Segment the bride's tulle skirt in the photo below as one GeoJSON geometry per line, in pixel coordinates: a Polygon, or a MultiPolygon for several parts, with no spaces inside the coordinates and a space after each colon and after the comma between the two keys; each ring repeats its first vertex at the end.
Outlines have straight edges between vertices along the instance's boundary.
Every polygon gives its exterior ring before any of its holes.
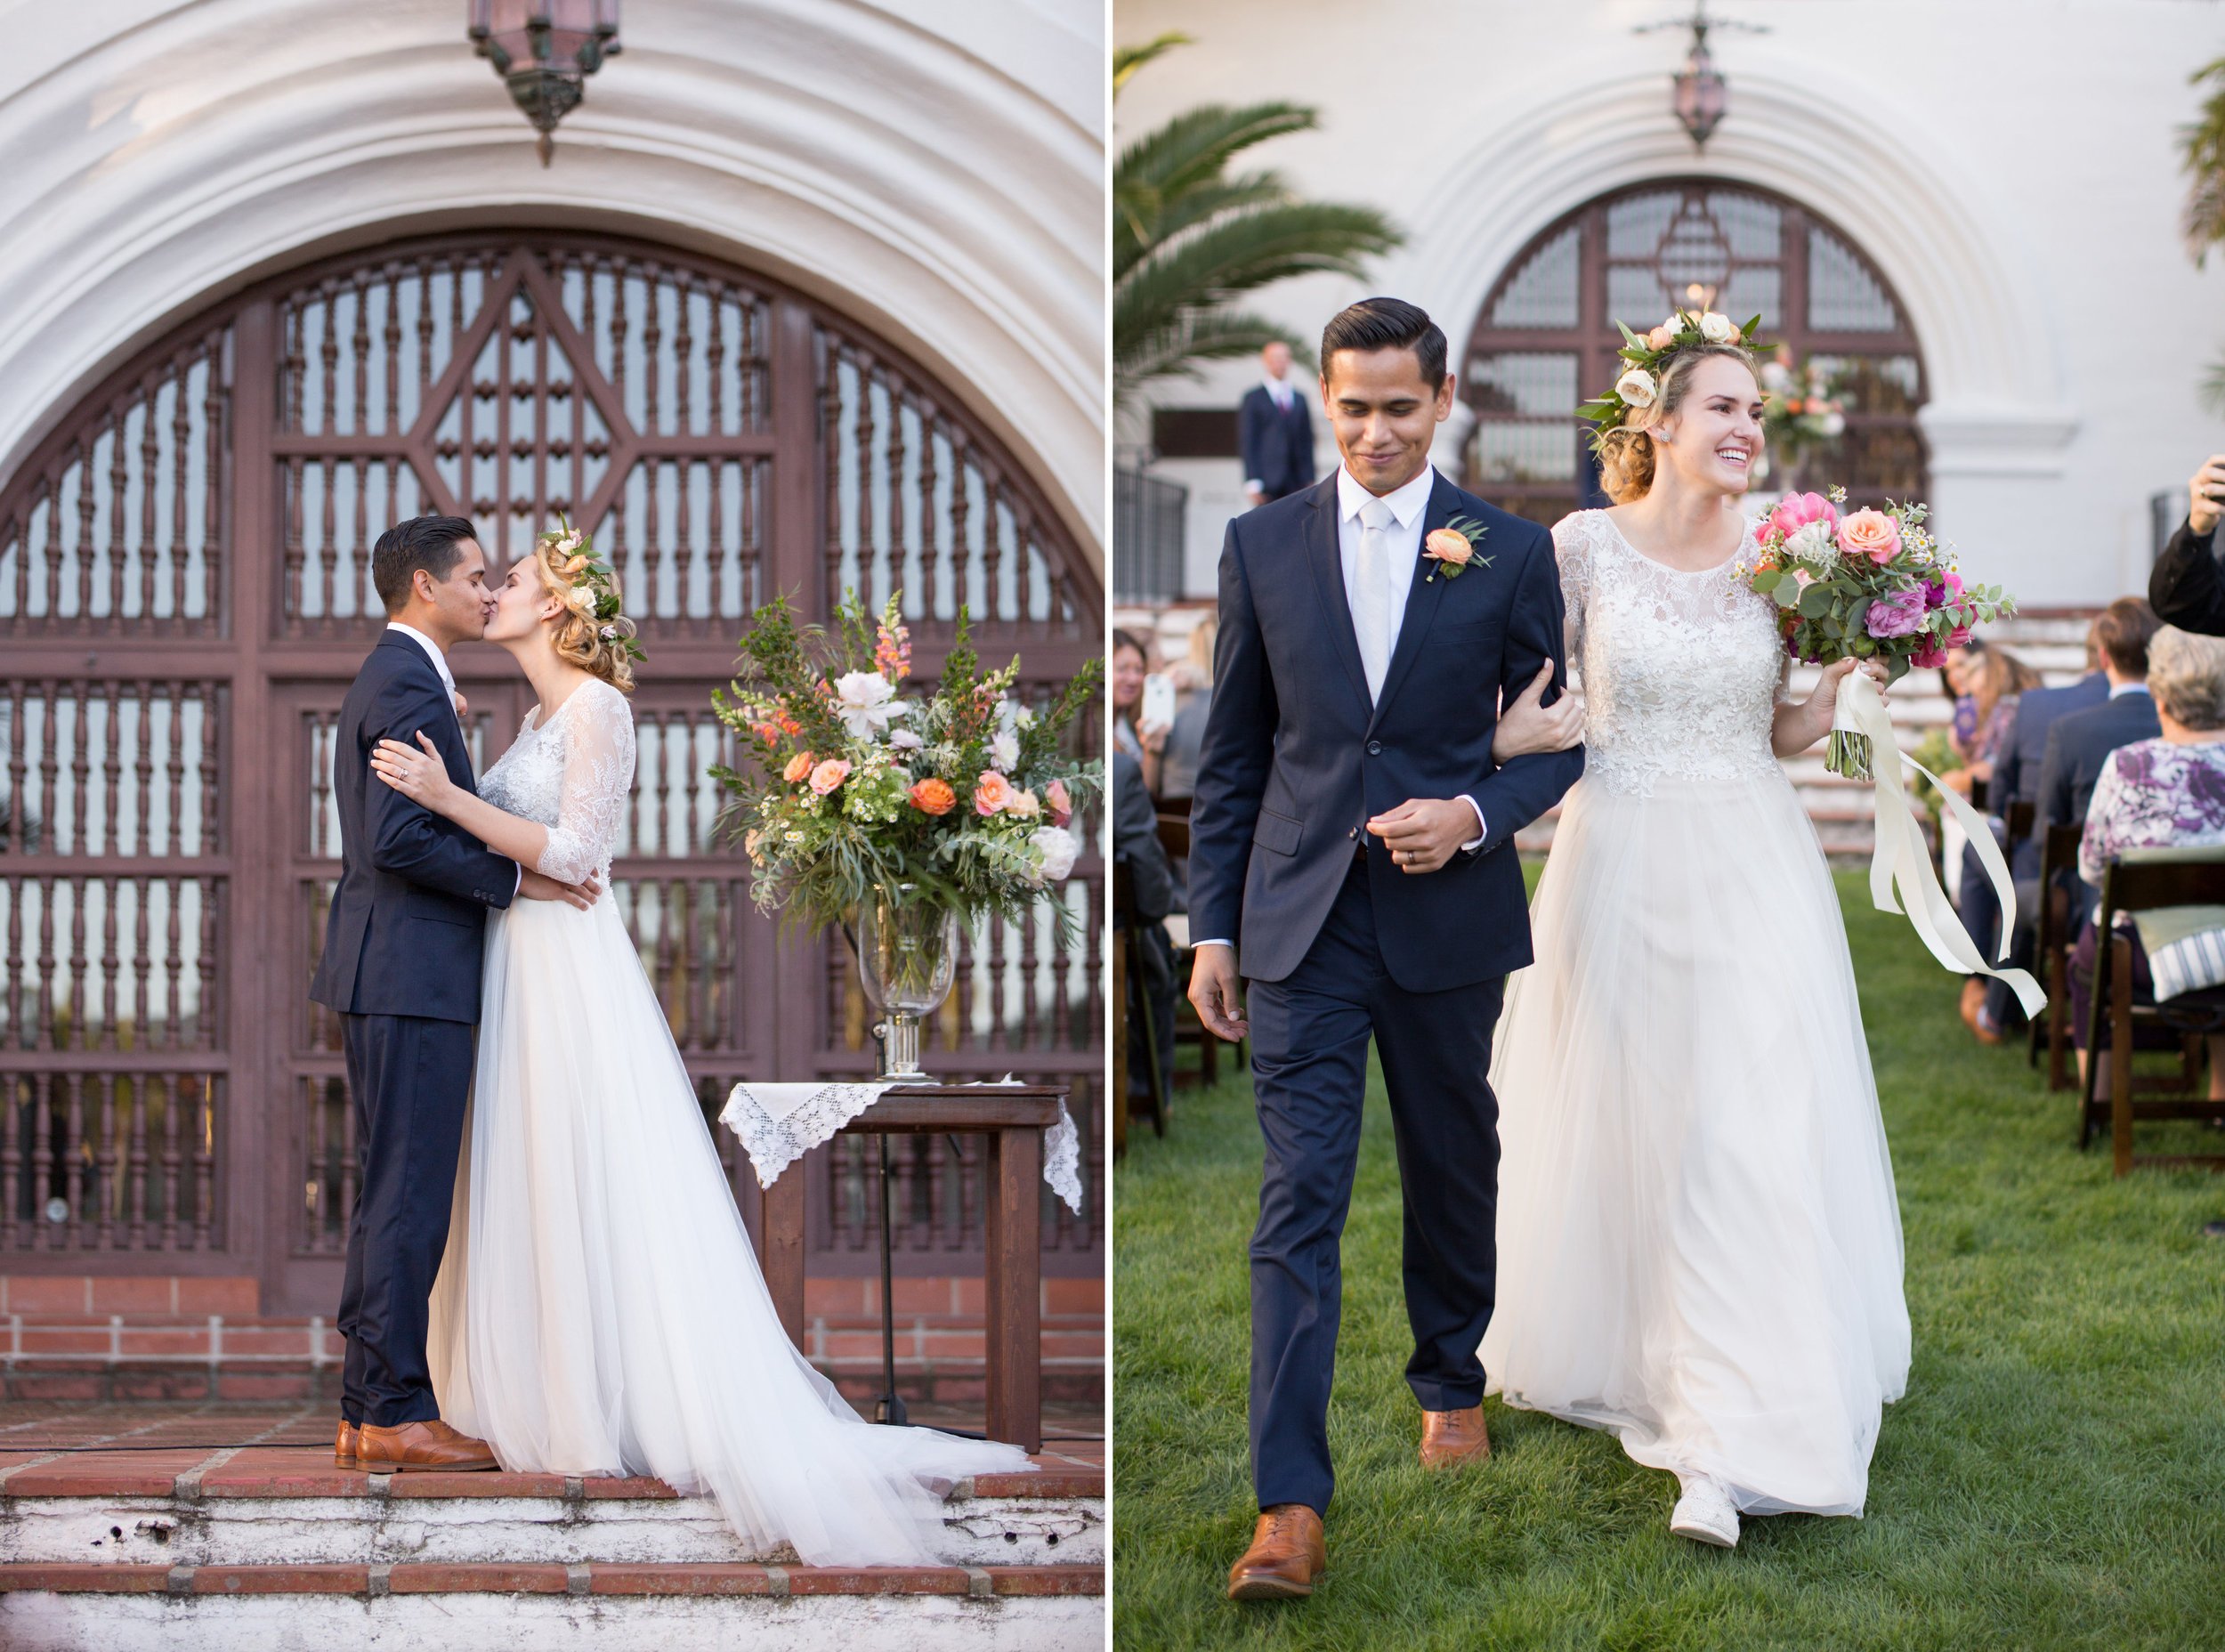
{"type": "Polygon", "coordinates": [[[1018,1447],[864,1422],[797,1350],[781,1328],[685,1070],[612,899],[582,913],[560,903],[522,901],[490,917],[473,1096],[448,1250],[434,1292],[429,1356],[444,1420],[488,1441],[506,1470],[571,1475],[647,1474],[715,1498],[749,1552],[768,1555],[786,1544],[811,1564],[918,1564],[930,1559],[942,1528],[942,1504],[920,1482],[1027,1468],[1018,1447]]]}
{"type": "Polygon", "coordinates": [[[1776,774],[1738,781],[1659,780],[1649,798],[1583,781],[1568,797],[1533,907],[1537,962],[1512,979],[1492,1076],[1502,1112],[1497,1307],[1481,1348],[1489,1385],[1509,1403],[1614,1432],[1638,1463],[1722,1479],[1744,1511],[1860,1514],[1882,1406],[1904,1392],[1910,1355],[1900,1227],[1885,1139],[1837,895],[1813,830],[1789,783],[1776,774]]]}

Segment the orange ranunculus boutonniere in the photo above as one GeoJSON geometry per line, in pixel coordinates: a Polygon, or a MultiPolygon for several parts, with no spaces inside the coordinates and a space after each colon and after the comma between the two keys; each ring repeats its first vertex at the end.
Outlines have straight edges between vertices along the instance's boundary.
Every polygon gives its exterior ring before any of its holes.
{"type": "MultiPolygon", "coordinates": [[[[1453,518],[1446,526],[1429,531],[1424,542],[1423,555],[1436,564],[1424,581],[1433,581],[1440,571],[1448,580],[1459,575],[1476,559],[1476,548],[1488,530],[1485,524],[1474,518],[1453,518]]],[[[1492,558],[1480,558],[1484,566],[1491,565],[1492,558]]]]}

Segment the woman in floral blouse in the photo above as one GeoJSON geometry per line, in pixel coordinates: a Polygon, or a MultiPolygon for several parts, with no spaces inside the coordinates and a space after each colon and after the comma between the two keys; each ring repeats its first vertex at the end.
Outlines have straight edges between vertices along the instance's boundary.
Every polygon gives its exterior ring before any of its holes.
{"type": "MultiPolygon", "coordinates": [[[[2109,862],[2129,848],[2225,846],[2225,641],[2164,627],[2150,643],[2148,684],[2162,731],[2161,738],[2134,742],[2112,753],[2100,773],[2080,842],[2079,871],[2082,879],[2099,887],[2109,862]]],[[[2070,966],[2075,1033],[2083,1073],[2092,981],[2100,943],[2095,921],[2090,918],[2076,943],[2070,966]]],[[[2134,995],[2151,1001],[2152,984],[2145,953],[2128,918],[2120,918],[2121,929],[2132,941],[2134,995]]],[[[2211,1095],[2225,1097],[2225,1039],[2211,1039],[2211,1095]]]]}

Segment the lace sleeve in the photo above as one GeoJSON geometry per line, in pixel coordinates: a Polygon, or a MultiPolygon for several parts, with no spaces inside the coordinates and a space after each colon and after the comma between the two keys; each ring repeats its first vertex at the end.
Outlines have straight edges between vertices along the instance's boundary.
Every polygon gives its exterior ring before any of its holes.
{"type": "Polygon", "coordinates": [[[562,710],[565,719],[564,761],[557,822],[547,830],[547,842],[536,870],[562,882],[577,883],[605,864],[614,852],[632,785],[635,758],[635,734],[630,708],[618,690],[598,681],[583,685],[562,710]]]}
{"type": "Polygon", "coordinates": [[[1570,669],[1577,669],[1581,655],[1585,592],[1590,586],[1591,569],[1591,512],[1578,512],[1563,518],[1551,530],[1565,609],[1565,644],[1570,669]]]}

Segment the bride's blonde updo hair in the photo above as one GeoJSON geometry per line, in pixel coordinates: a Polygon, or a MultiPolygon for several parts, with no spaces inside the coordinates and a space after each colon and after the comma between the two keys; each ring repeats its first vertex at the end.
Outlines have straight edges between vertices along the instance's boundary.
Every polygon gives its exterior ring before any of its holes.
{"type": "Polygon", "coordinates": [[[1662,370],[1656,399],[1649,408],[1630,409],[1624,422],[1602,433],[1596,442],[1603,490],[1614,505],[1628,504],[1643,498],[1650,490],[1655,473],[1655,442],[1650,430],[1675,414],[1687,393],[1698,362],[1714,356],[1735,360],[1752,372],[1755,360],[1748,350],[1737,344],[1708,343],[1679,348],[1662,370]]]}
{"type": "Polygon", "coordinates": [[[565,530],[542,534],[532,549],[533,562],[546,589],[564,603],[566,611],[554,623],[554,645],[558,655],[629,695],[635,686],[633,660],[643,656],[634,643],[637,628],[621,611],[616,576],[609,567],[595,557],[587,537],[565,530]]]}

